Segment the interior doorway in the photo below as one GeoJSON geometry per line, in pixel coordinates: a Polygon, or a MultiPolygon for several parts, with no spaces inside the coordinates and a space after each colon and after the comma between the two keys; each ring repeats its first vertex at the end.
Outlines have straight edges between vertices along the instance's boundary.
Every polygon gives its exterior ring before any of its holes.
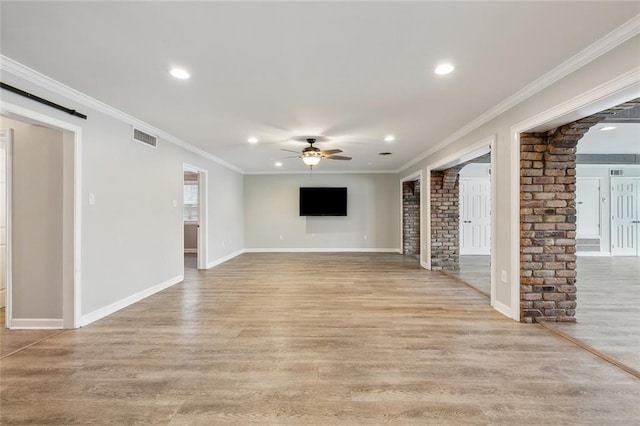
{"type": "Polygon", "coordinates": [[[486,156],[472,160],[459,171],[459,203],[460,207],[459,232],[460,255],[459,270],[453,272],[459,277],[479,291],[488,296],[491,291],[491,219],[492,214],[490,165],[486,156]]]}
{"type": "Polygon", "coordinates": [[[496,306],[495,264],[492,260],[495,242],[495,220],[492,214],[495,210],[495,183],[490,177],[490,170],[495,160],[495,137],[490,137],[471,146],[465,150],[427,166],[427,179],[424,184],[427,197],[425,218],[428,224],[424,246],[427,250],[425,257],[427,269],[438,270],[463,282],[489,298],[492,306],[496,306]],[[465,170],[472,170],[472,173],[460,174],[465,170]]]}
{"type": "Polygon", "coordinates": [[[402,197],[401,202],[402,206],[401,217],[401,244],[402,254],[414,257],[418,260],[420,259],[421,247],[421,182],[422,172],[408,176],[401,180],[401,191],[402,197]]]}
{"type": "Polygon", "coordinates": [[[80,283],[79,253],[80,231],[79,221],[80,199],[79,160],[80,128],[61,121],[14,105],[2,103],[0,120],[2,153],[2,171],[0,221],[1,260],[4,301],[4,327],[12,329],[48,329],[77,328],[80,323],[79,287],[80,283]]]}
{"type": "Polygon", "coordinates": [[[185,165],[183,167],[183,248],[185,269],[207,269],[207,226],[208,222],[207,209],[207,172],[192,165],[185,165]]]}

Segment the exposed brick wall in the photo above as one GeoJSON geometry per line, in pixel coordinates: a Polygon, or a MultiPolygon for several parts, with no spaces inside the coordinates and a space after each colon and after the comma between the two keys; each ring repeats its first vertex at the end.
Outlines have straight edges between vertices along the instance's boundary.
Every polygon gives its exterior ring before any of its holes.
{"type": "Polygon", "coordinates": [[[520,259],[521,263],[520,278],[521,321],[530,323],[543,321],[564,322],[575,322],[575,313],[577,305],[576,240],[576,208],[575,204],[576,176],[576,150],[578,142],[591,127],[621,111],[640,105],[640,98],[544,133],[521,133],[520,222],[521,228],[520,259]]]}
{"type": "Polygon", "coordinates": [[[415,255],[420,253],[420,181],[403,182],[403,253],[407,255],[415,255]]]}
{"type": "Polygon", "coordinates": [[[442,171],[432,171],[430,176],[431,216],[431,270],[459,271],[459,191],[458,178],[459,172],[464,164],[442,171]]]}

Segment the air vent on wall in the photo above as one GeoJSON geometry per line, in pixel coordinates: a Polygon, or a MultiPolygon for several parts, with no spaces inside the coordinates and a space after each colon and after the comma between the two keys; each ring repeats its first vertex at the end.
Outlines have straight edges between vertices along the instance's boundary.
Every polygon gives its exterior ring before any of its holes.
{"type": "Polygon", "coordinates": [[[133,130],[133,140],[136,141],[140,142],[153,147],[157,147],[157,137],[142,131],[134,127],[133,130]]]}
{"type": "Polygon", "coordinates": [[[622,176],[623,174],[623,170],[621,169],[611,169],[610,171],[610,175],[613,176],[622,176]]]}

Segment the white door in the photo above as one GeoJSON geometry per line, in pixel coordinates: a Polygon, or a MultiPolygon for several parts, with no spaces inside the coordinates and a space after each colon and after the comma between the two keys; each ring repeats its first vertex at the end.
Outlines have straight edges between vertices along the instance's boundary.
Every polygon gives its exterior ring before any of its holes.
{"type": "Polygon", "coordinates": [[[9,189],[8,185],[9,179],[9,163],[11,143],[11,130],[0,130],[0,308],[5,307],[7,294],[8,262],[8,248],[7,244],[8,238],[8,219],[9,189]]]}
{"type": "Polygon", "coordinates": [[[612,255],[625,256],[637,256],[639,250],[638,237],[640,229],[639,207],[640,201],[639,196],[640,178],[611,177],[611,251],[612,255]]]}
{"type": "Polygon", "coordinates": [[[596,177],[589,177],[585,178],[577,178],[576,187],[577,231],[577,238],[600,238],[600,178],[596,177]]]}
{"type": "Polygon", "coordinates": [[[490,255],[491,235],[491,190],[490,179],[486,178],[460,178],[460,185],[460,255],[490,255]]]}

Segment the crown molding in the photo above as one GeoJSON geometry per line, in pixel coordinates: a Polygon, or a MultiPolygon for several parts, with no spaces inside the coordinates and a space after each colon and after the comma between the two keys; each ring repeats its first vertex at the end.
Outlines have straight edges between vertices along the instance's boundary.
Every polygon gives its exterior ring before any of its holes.
{"type": "MultiPolygon", "coordinates": [[[[315,175],[325,175],[348,174],[397,174],[397,171],[393,170],[360,170],[338,171],[321,171],[313,170],[311,174],[315,175]]],[[[306,175],[310,174],[308,170],[306,171],[245,171],[244,174],[247,175],[306,175]]]]}
{"type": "Polygon", "coordinates": [[[459,139],[510,109],[579,69],[594,60],[640,33],[640,13],[622,25],[576,54],[558,66],[526,86],[508,98],[479,116],[472,121],[398,169],[398,173],[414,165],[459,139]]]}
{"type": "Polygon", "coordinates": [[[0,70],[11,74],[22,79],[30,82],[42,88],[92,109],[139,128],[145,131],[153,134],[164,140],[212,161],[222,166],[239,173],[244,174],[243,170],[185,141],[171,134],[87,95],[22,64],[4,55],[0,55],[0,70]]]}

